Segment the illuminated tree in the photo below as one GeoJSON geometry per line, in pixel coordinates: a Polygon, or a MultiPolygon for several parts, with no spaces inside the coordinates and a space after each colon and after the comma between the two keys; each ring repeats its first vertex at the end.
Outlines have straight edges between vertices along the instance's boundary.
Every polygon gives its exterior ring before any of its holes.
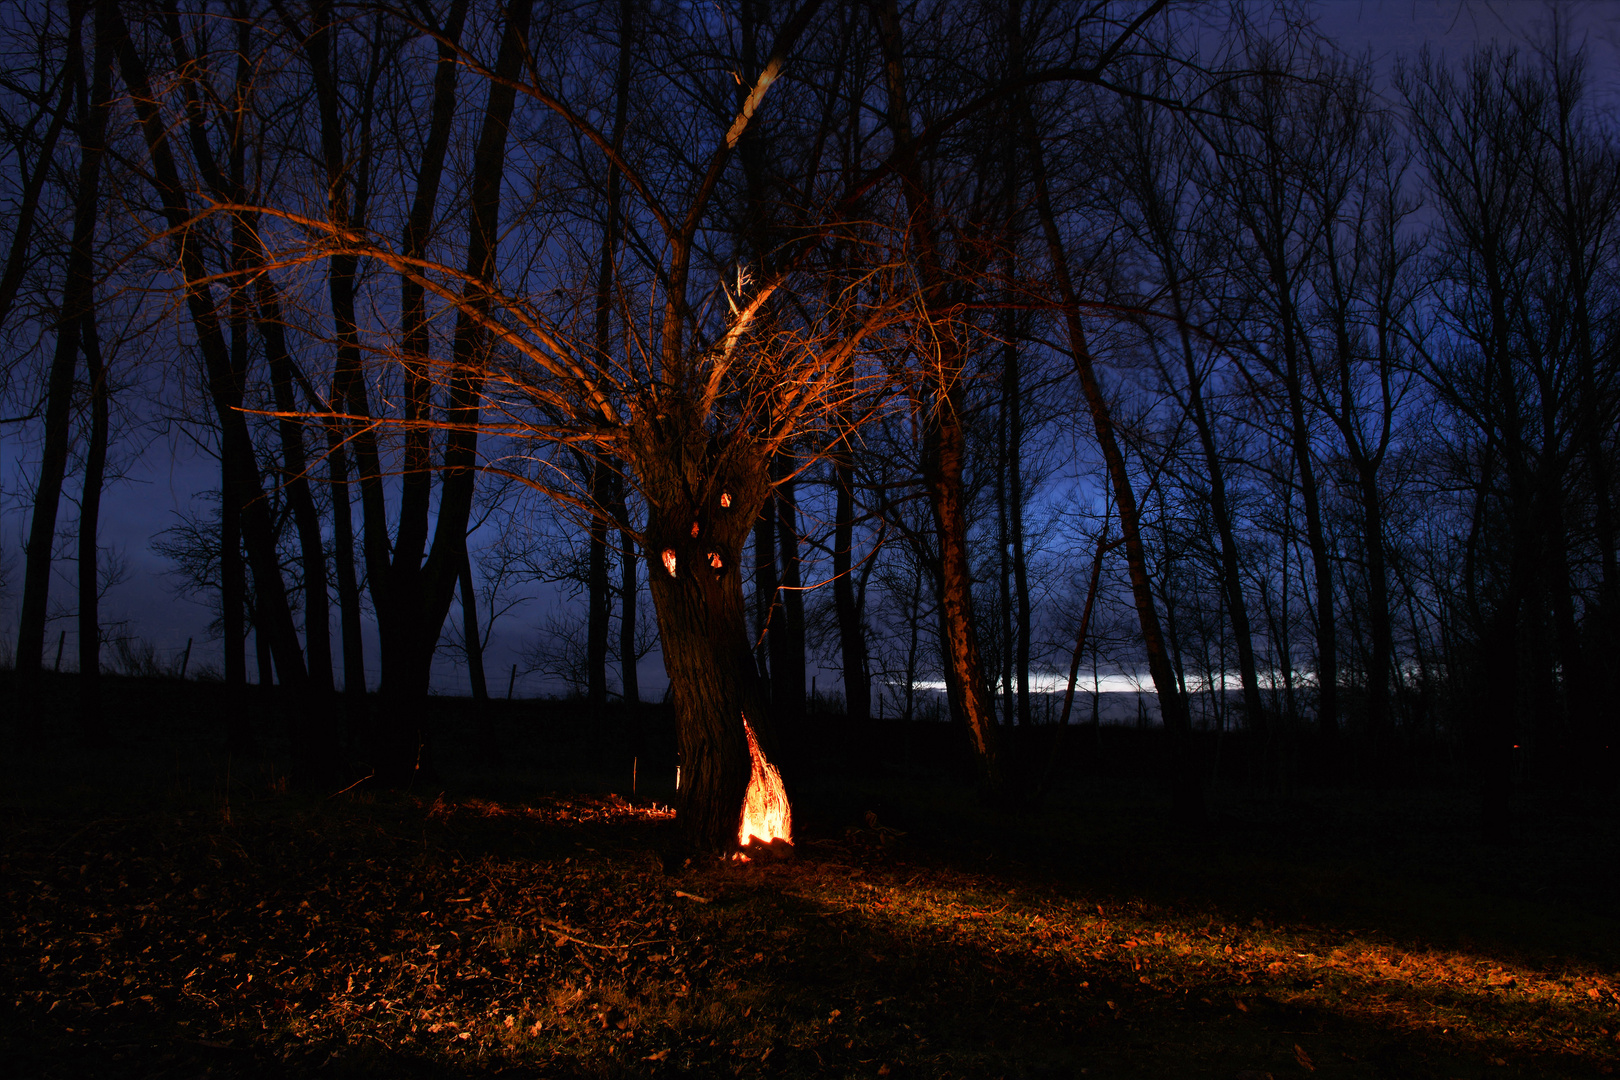
{"type": "MultiPolygon", "coordinates": [[[[802,244],[773,267],[749,268],[729,258],[720,244],[728,227],[725,170],[819,7],[811,3],[782,24],[762,64],[738,77],[740,103],[729,107],[691,72],[696,101],[664,114],[665,135],[697,148],[687,172],[653,152],[644,168],[556,93],[543,56],[530,52],[521,80],[457,47],[458,58],[497,88],[507,87],[548,111],[571,137],[595,150],[635,197],[624,228],[640,265],[614,274],[611,303],[625,330],[615,349],[593,332],[602,289],[539,288],[521,272],[503,275],[493,262],[457,270],[329,216],[326,220],[265,207],[289,227],[286,263],[294,236],[325,260],[370,260],[390,267],[463,325],[476,344],[443,357],[399,349],[383,357],[448,390],[452,405],[439,416],[400,420],[408,435],[442,430],[485,470],[513,477],[617,529],[625,522],[597,485],[574,485],[548,455],[558,447],[593,457],[598,467],[619,469],[647,512],[634,538],[646,557],[679,731],[683,776],[677,806],[685,833],[697,846],[735,847],[742,796],[751,772],[744,718],[771,747],[770,720],[747,634],[742,572],[744,546],[773,485],[770,463],[791,439],[807,441],[812,453],[852,391],[848,363],[865,338],[893,318],[901,303],[869,276],[846,284],[804,274],[815,246],[802,244]],[[643,304],[654,311],[647,331],[636,330],[635,310],[643,304]]],[[[564,260],[603,242],[582,231],[548,238],[564,260]]],[[[533,138],[521,151],[541,156],[569,142],[531,118],[533,138]]],[[[661,59],[680,64],[699,54],[691,42],[665,43],[661,59]]],[[[496,234],[496,209],[485,227],[496,234]]]]}

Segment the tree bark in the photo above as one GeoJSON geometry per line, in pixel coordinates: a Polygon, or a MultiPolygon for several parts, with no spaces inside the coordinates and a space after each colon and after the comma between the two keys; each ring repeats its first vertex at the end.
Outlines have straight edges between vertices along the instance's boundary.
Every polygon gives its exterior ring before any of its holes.
{"type": "Polygon", "coordinates": [[[964,477],[966,435],[963,423],[962,347],[949,323],[946,275],[937,250],[936,209],[915,151],[905,77],[899,15],[894,0],[877,7],[879,35],[884,55],[888,116],[896,144],[892,162],[903,192],[932,347],[937,351],[936,368],[925,377],[928,395],[922,468],[940,544],[940,595],[943,656],[948,697],[955,712],[963,718],[976,757],[993,793],[1002,794],[1004,778],[997,746],[994,702],[986,681],[973,610],[964,477]]]}
{"type": "MultiPolygon", "coordinates": [[[[48,376],[44,418],[44,438],[27,543],[15,666],[22,702],[31,702],[42,667],[52,557],[61,495],[67,464],[71,407],[82,320],[92,305],[93,277],[93,241],[96,216],[95,191],[83,188],[85,156],[81,155],[81,188],[75,195],[74,223],[65,268],[61,310],[56,327],[56,340],[48,376]]],[[[76,6],[71,15],[66,53],[66,72],[83,71],[81,28],[84,10],[76,6]]],[[[83,82],[66,73],[62,114],[68,113],[73,87],[83,82]]],[[[99,153],[91,156],[99,165],[99,153]]]]}
{"type": "Polygon", "coordinates": [[[78,565],[79,623],[79,670],[81,723],[93,734],[103,730],[100,658],[101,634],[99,619],[100,582],[99,577],[99,514],[108,444],[109,410],[109,391],[106,368],[92,314],[85,314],[81,345],[85,356],[91,400],[91,418],[80,507],[78,565]]]}
{"type": "Polygon", "coordinates": [[[638,584],[637,577],[637,557],[635,539],[628,528],[620,528],[621,553],[620,558],[621,581],[620,586],[620,622],[619,655],[621,671],[622,697],[625,705],[634,706],[640,703],[638,670],[637,611],[638,584]]]}
{"type": "Polygon", "coordinates": [[[108,5],[122,73],[141,126],[152,167],[151,181],[163,205],[163,213],[176,237],[180,266],[185,282],[185,301],[194,326],[207,375],[208,387],[221,427],[222,458],[230,463],[231,474],[226,486],[242,496],[235,505],[245,507],[241,528],[253,569],[270,609],[259,614],[268,624],[275,661],[285,684],[303,685],[305,671],[275,549],[273,532],[245,419],[238,407],[239,397],[230,356],[220,326],[219,314],[208,283],[211,277],[199,245],[184,242],[193,220],[185,190],[168,144],[169,130],[151,88],[143,61],[115,5],[108,5]]]}
{"type": "Polygon", "coordinates": [[[1192,418],[1210,487],[1210,508],[1220,545],[1220,585],[1230,617],[1237,656],[1246,722],[1254,730],[1264,730],[1267,724],[1259,687],[1250,617],[1242,584],[1241,567],[1233,519],[1228,499],[1226,469],[1216,443],[1214,427],[1206,402],[1204,379],[1197,360],[1184,281],[1197,279],[1197,272],[1186,264],[1177,237],[1186,228],[1179,219],[1178,190],[1164,190],[1167,164],[1181,147],[1166,145],[1159,135],[1160,130],[1145,110],[1134,115],[1138,128],[1132,163],[1149,246],[1162,269],[1168,288],[1187,393],[1185,407],[1192,418]]]}
{"type": "MultiPolygon", "coordinates": [[[[591,517],[588,528],[586,668],[588,709],[593,720],[599,724],[603,721],[607,702],[607,667],[611,593],[608,562],[608,524],[603,513],[597,512],[591,517]]],[[[609,505],[608,466],[598,458],[588,461],[592,503],[597,509],[609,505]]]]}
{"type": "Polygon", "coordinates": [[[924,449],[925,477],[940,545],[940,604],[947,693],[965,723],[976,754],[990,786],[998,792],[1004,783],[996,737],[994,704],[986,681],[973,612],[971,571],[964,483],[965,435],[959,417],[962,393],[959,386],[943,394],[930,421],[929,443],[924,449]]]}
{"type": "MultiPolygon", "coordinates": [[[[1339,733],[1337,624],[1334,615],[1334,566],[1323,517],[1312,427],[1307,416],[1309,366],[1304,325],[1295,291],[1303,289],[1307,272],[1305,260],[1316,252],[1321,238],[1307,212],[1296,201],[1304,174],[1338,167],[1325,153],[1319,159],[1301,153],[1299,146],[1315,146],[1313,134],[1300,143],[1286,142],[1297,126],[1287,112],[1304,106],[1302,100],[1278,90],[1277,80],[1259,80],[1243,130],[1251,132],[1258,144],[1228,156],[1241,167],[1219,179],[1232,194],[1231,211],[1254,248],[1255,270],[1251,289],[1262,304],[1270,304],[1267,348],[1259,351],[1263,365],[1282,386],[1288,439],[1305,518],[1305,538],[1311,557],[1316,645],[1317,721],[1320,732],[1331,739],[1339,733]],[[1296,220],[1306,218],[1303,234],[1296,220]]],[[[1319,139],[1329,143],[1335,132],[1323,131],[1319,139]]]]}
{"type": "Polygon", "coordinates": [[[766,495],[760,516],[753,529],[754,567],[753,593],[756,623],[758,628],[756,667],[769,694],[776,652],[771,638],[780,625],[779,577],[775,546],[775,490],[766,495]]]}
{"type": "MultiPolygon", "coordinates": [[[[80,505],[78,569],[79,670],[81,723],[89,733],[99,734],[104,730],[100,670],[101,631],[99,621],[99,515],[109,437],[109,384],[93,310],[86,310],[82,318],[81,341],[90,396],[90,424],[80,505]]],[[[84,198],[88,189],[93,204],[99,191],[100,161],[104,153],[106,122],[110,111],[113,52],[110,24],[98,3],[95,21],[95,47],[89,97],[81,128],[81,161],[78,198],[84,198]]]]}
{"type": "Polygon", "coordinates": [[[1009,726],[1015,722],[1017,702],[1014,686],[1014,632],[1010,516],[1008,504],[1008,473],[1011,467],[1008,440],[1008,413],[1009,397],[1006,384],[1006,353],[1015,346],[1010,340],[1003,343],[1002,393],[995,424],[996,454],[994,492],[996,505],[998,610],[1000,638],[998,687],[1002,701],[1002,722],[1009,726]]]}
{"type": "MultiPolygon", "coordinates": [[[[357,693],[354,667],[361,665],[357,591],[353,600],[354,632],[351,636],[346,576],[352,577],[353,537],[349,509],[347,452],[354,454],[362,511],[362,551],[378,624],[384,666],[397,651],[395,641],[406,616],[395,596],[380,457],[371,424],[355,310],[355,282],[359,259],[351,252],[339,252],[328,261],[327,287],[337,341],[331,406],[337,414],[328,424],[328,464],[334,491],[335,534],[338,541],[338,578],[344,635],[346,687],[357,693]]],[[[303,40],[312,73],[319,119],[320,150],[328,181],[327,214],[333,225],[345,231],[360,227],[364,219],[368,165],[362,161],[357,175],[351,179],[345,159],[338,109],[338,93],[331,65],[332,9],[328,1],[313,7],[314,27],[290,27],[303,40]]],[[[407,293],[401,297],[408,415],[415,399],[418,379],[409,354],[419,317],[407,293]]],[[[409,534],[403,523],[425,479],[412,469],[414,443],[422,434],[414,430],[407,433],[406,467],[401,504],[401,544],[409,543],[409,534]]],[[[437,173],[429,171],[434,136],[430,135],[415,203],[421,204],[423,186],[437,184],[437,173]]],[[[442,44],[440,66],[436,74],[434,120],[438,114],[445,69],[442,44]]],[[[367,716],[359,733],[362,743],[374,744],[374,717],[367,716]]],[[[361,671],[357,691],[363,693],[364,677],[361,671]]],[[[409,223],[416,224],[416,205],[409,223]]]]}
{"type": "MultiPolygon", "coordinates": [[[[246,572],[242,555],[241,506],[234,484],[235,466],[229,456],[235,453],[234,445],[228,445],[222,438],[220,449],[220,477],[221,629],[223,650],[224,682],[230,692],[246,686],[246,572]]],[[[227,722],[234,725],[237,710],[233,708],[227,722]]]]}
{"type": "Polygon", "coordinates": [[[444,415],[449,431],[446,437],[439,500],[432,542],[421,570],[421,592],[414,620],[418,635],[412,650],[417,666],[402,685],[415,700],[426,696],[428,669],[448,610],[461,562],[467,558],[466,538],[476,478],[479,401],[491,342],[482,324],[492,307],[486,284],[495,278],[501,187],[505,167],[508,130],[515,99],[514,86],[527,50],[532,0],[510,0],[491,86],[474,155],[469,188],[469,214],[466,271],[468,283],[459,302],[451,356],[449,386],[444,415]]]}
{"type": "MultiPolygon", "coordinates": [[[[1067,257],[1054,214],[1041,141],[1030,104],[1021,94],[1017,100],[1026,152],[1035,189],[1035,206],[1045,238],[1052,277],[1062,308],[1073,362],[1105,461],[1119,514],[1130,580],[1144,646],[1170,748],[1169,775],[1173,808],[1182,819],[1195,819],[1203,814],[1202,778],[1193,755],[1191,723],[1186,701],[1180,692],[1161,629],[1149,579],[1134,488],[1116,436],[1111,412],[1098,380],[1080,316],[1078,297],[1070,275],[1067,257]]],[[[1022,74],[1021,46],[1014,43],[1015,77],[1022,74]]]]}
{"type": "Polygon", "coordinates": [[[1033,723],[1030,678],[1032,630],[1032,610],[1025,540],[1022,458],[1024,439],[1023,393],[1019,351],[1010,337],[1005,358],[1005,406],[1008,410],[1008,503],[1013,589],[1014,670],[1017,681],[1017,714],[1020,727],[1033,723]]]}
{"type": "Polygon", "coordinates": [[[834,603],[838,622],[840,653],[847,719],[862,723],[869,718],[871,710],[871,689],[865,635],[853,577],[854,510],[854,472],[852,454],[846,437],[840,441],[834,455],[833,468],[836,496],[834,542],[832,554],[834,603]]]}
{"type": "MultiPolygon", "coordinates": [[[[267,634],[255,624],[254,631],[258,678],[259,686],[267,688],[274,685],[274,675],[273,662],[267,634]]],[[[295,745],[294,750],[295,757],[299,755],[301,748],[295,745]]]]}
{"type": "Polygon", "coordinates": [[[741,451],[716,462],[709,460],[704,432],[681,416],[666,414],[660,423],[638,423],[630,452],[649,505],[645,536],[649,573],[676,718],[682,782],[676,798],[677,819],[688,842],[698,849],[725,852],[737,847],[743,795],[750,777],[750,758],[742,723],[746,716],[769,758],[774,757],[775,731],[750,646],[740,570],[751,524],[757,521],[770,489],[769,470],[757,454],[741,451]]]}
{"type": "MultiPolygon", "coordinates": [[[[303,425],[292,415],[298,411],[293,387],[299,376],[285,340],[285,328],[278,292],[267,269],[260,269],[257,282],[258,323],[271,376],[271,386],[277,410],[284,414],[277,422],[282,454],[282,480],[297,530],[304,578],[305,647],[312,689],[329,693],[334,687],[331,646],[327,565],[320,520],[308,476],[309,467],[304,441],[303,425]]],[[[335,522],[335,534],[341,542],[341,523],[335,522]]]]}
{"type": "MultiPolygon", "coordinates": [[[[390,550],[382,474],[375,439],[362,429],[353,440],[359,467],[368,576],[377,613],[381,650],[381,693],[392,705],[369,718],[360,736],[375,770],[388,783],[408,779],[422,767],[425,742],[418,705],[428,691],[432,656],[457,585],[474,491],[480,391],[489,342],[482,321],[491,308],[486,283],[493,279],[508,128],[528,35],[531,0],[512,0],[506,7],[502,36],[471,166],[466,273],[457,309],[443,417],[446,429],[438,506],[429,538],[431,380],[426,377],[427,331],[422,287],[408,270],[402,277],[403,348],[406,383],[404,426],[406,441],[398,526],[390,550]]],[[[456,42],[468,4],[453,4],[440,44],[431,121],[403,246],[407,259],[420,258],[429,237],[454,114],[456,42]]],[[[340,228],[352,228],[363,216],[366,190],[357,184],[351,206],[330,50],[331,12],[322,8],[307,47],[321,111],[322,151],[330,183],[329,216],[340,228]]],[[[349,414],[363,420],[368,415],[355,306],[356,256],[342,252],[331,259],[329,286],[339,339],[338,398],[349,414]]]]}
{"type": "Polygon", "coordinates": [[[1225,468],[1215,442],[1213,428],[1204,399],[1202,379],[1197,369],[1179,285],[1172,276],[1172,297],[1181,340],[1183,364],[1188,383],[1189,401],[1210,485],[1210,507],[1220,543],[1221,585],[1226,600],[1238,660],[1246,723],[1253,729],[1263,730],[1268,726],[1259,688],[1251,625],[1241,575],[1241,567],[1233,518],[1228,500],[1225,468]]]}
{"type": "Polygon", "coordinates": [[[326,424],[327,442],[326,462],[333,506],[334,569],[339,602],[345,696],[364,697],[367,688],[362,635],[359,585],[356,574],[356,554],[347,455],[342,439],[342,426],[334,420],[326,424]]]}
{"type": "Polygon", "coordinates": [[[796,748],[803,736],[802,725],[806,695],[805,637],[803,596],[801,585],[794,481],[783,474],[794,467],[792,459],[778,456],[775,505],[776,550],[780,561],[781,588],[777,594],[779,604],[772,636],[771,701],[778,745],[789,743],[796,748]]]}
{"type": "Polygon", "coordinates": [[[484,664],[482,641],[477,612],[476,592],[472,575],[470,558],[465,558],[460,569],[458,587],[463,620],[463,633],[473,699],[480,702],[489,700],[484,664]]]}
{"type": "MultiPolygon", "coordinates": [[[[608,521],[606,516],[611,494],[619,488],[612,464],[598,456],[591,463],[591,490],[595,513],[589,528],[587,667],[588,698],[592,715],[601,719],[607,702],[607,665],[611,594],[608,566],[608,521]]],[[[616,163],[607,162],[606,211],[596,283],[595,310],[595,350],[604,367],[610,362],[614,280],[621,228],[622,175],[616,163]]],[[[633,7],[630,0],[619,0],[619,54],[614,87],[615,109],[610,141],[616,155],[621,149],[627,124],[632,66],[632,33],[633,7]]],[[[634,585],[633,555],[627,551],[620,556],[634,585]]],[[[634,623],[632,606],[629,638],[633,642],[634,623]]],[[[635,662],[632,644],[629,665],[633,668],[635,662]]],[[[621,628],[621,653],[626,636],[621,628]]]]}

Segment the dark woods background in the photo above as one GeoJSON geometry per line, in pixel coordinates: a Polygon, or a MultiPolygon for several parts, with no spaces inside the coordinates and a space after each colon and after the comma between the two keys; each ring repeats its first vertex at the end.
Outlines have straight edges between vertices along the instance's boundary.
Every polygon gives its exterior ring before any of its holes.
{"type": "MultiPolygon", "coordinates": [[[[165,666],[97,606],[120,579],[119,543],[97,519],[101,492],[139,459],[196,446],[218,464],[199,511],[156,539],[182,590],[215,610],[225,694],[256,678],[285,688],[297,774],[315,781],[409,774],[420,762],[434,650],[454,653],[476,698],[503,697],[512,674],[483,660],[496,629],[529,640],[520,665],[578,694],[583,725],[644,699],[634,661],[662,652],[687,762],[724,741],[738,709],[767,728],[790,764],[891,720],[952,719],[993,791],[1035,788],[1055,744],[1041,725],[1140,721],[1178,808],[1194,814],[1223,751],[1257,785],[1475,783],[1492,829],[1506,829],[1516,784],[1612,790],[1620,632],[1616,553],[1620,172],[1613,122],[1587,105],[1582,52],[1552,17],[1534,46],[1406,58],[1389,74],[1339,52],[1291,5],[868,3],[231,2],[177,5],[86,2],[13,4],[4,18],[3,127],[4,589],[19,612],[12,690],[26,707],[77,640],[77,724],[92,739],[119,723],[98,673],[161,674],[165,666]],[[548,613],[522,602],[540,581],[578,598],[548,613]],[[1136,676],[1156,704],[1088,692],[1136,676]]],[[[709,791],[736,787],[735,749],[720,754],[709,791]]],[[[13,709],[19,730],[75,720],[13,709]]]]}

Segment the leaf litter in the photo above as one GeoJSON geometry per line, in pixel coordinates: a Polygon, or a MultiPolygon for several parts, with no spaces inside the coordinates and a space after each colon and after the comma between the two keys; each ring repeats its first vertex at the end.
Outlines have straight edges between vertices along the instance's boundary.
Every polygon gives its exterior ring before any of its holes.
{"type": "Polygon", "coordinates": [[[1400,948],[1375,936],[1302,925],[1251,923],[1088,893],[1082,888],[966,867],[859,828],[804,843],[794,861],[756,865],[697,860],[670,874],[660,853],[672,832],[669,812],[608,797],[555,797],[524,802],[352,795],[326,802],[284,796],[221,813],[145,811],[81,822],[41,813],[14,816],[0,860],[0,960],[7,999],[0,1046],[20,1076],[488,1075],[1123,1075],[1166,1068],[1179,1075],[1366,1076],[1449,1076],[1488,1065],[1502,1075],[1609,1075],[1620,1043],[1620,990],[1601,970],[1513,965],[1454,950],[1400,948]]]}

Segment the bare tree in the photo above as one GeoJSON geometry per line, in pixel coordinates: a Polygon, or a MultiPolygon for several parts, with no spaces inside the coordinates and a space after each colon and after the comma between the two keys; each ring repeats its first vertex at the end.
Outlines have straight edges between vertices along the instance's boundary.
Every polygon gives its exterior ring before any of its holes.
{"type": "MultiPolygon", "coordinates": [[[[28,534],[16,659],[20,693],[27,702],[42,667],[50,574],[58,510],[68,459],[72,392],[84,322],[91,312],[94,283],[93,247],[97,216],[102,137],[93,122],[81,125],[79,183],[74,194],[74,215],[44,406],[44,439],[28,534]]],[[[61,79],[63,87],[62,120],[73,102],[78,101],[81,118],[91,114],[104,121],[105,98],[86,104],[89,92],[84,79],[83,30],[87,11],[82,4],[70,8],[61,79]]],[[[16,238],[25,240],[24,230],[37,204],[37,195],[24,203],[16,238]]],[[[47,134],[47,143],[53,150],[60,119],[47,134]]],[[[38,169],[43,173],[49,161],[42,156],[38,169]]],[[[105,39],[106,30],[98,26],[97,40],[105,39]]]]}

